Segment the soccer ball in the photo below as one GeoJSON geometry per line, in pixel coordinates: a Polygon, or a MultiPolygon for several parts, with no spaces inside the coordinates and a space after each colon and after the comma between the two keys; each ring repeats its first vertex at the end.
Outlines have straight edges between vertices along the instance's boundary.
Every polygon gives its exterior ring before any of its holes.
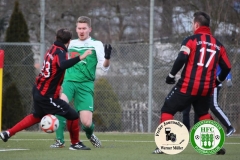
{"type": "Polygon", "coordinates": [[[59,125],[59,120],[53,115],[49,114],[47,115],[46,115],[41,119],[40,126],[43,131],[47,133],[52,133],[58,129],[59,125]]]}

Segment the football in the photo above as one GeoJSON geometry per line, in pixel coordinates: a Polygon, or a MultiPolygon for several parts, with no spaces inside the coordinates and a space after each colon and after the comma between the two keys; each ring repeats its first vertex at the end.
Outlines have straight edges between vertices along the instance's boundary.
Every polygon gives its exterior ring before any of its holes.
{"type": "Polygon", "coordinates": [[[40,127],[44,132],[48,133],[52,133],[58,129],[59,125],[59,120],[53,115],[50,114],[46,115],[42,118],[40,123],[40,127]]]}

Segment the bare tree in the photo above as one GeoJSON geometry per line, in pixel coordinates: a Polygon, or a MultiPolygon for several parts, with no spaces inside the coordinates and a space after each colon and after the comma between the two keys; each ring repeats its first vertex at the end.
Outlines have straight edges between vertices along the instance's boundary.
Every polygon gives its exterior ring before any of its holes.
{"type": "MultiPolygon", "coordinates": [[[[92,20],[92,26],[93,30],[91,35],[95,38],[107,43],[116,42],[148,42],[149,34],[149,27],[150,5],[149,0],[97,0],[90,0],[86,1],[82,0],[62,0],[60,4],[58,0],[46,0],[45,3],[45,40],[47,45],[50,45],[54,39],[55,30],[61,27],[69,27],[73,32],[75,37],[77,37],[75,33],[75,23],[77,18],[82,15],[89,16],[92,20]]],[[[169,1],[165,0],[155,0],[154,15],[154,38],[157,40],[163,40],[167,42],[173,42],[183,38],[191,32],[189,29],[192,13],[198,10],[202,10],[208,12],[211,16],[212,20],[211,27],[213,33],[219,33],[221,28],[225,27],[225,31],[232,32],[232,36],[228,32],[229,39],[234,39],[234,43],[237,43],[239,38],[239,33],[234,29],[239,26],[239,8],[238,10],[235,4],[239,1],[233,0],[173,0],[169,1]],[[231,23],[233,27],[229,26],[231,23]]],[[[31,38],[31,41],[36,42],[40,41],[40,0],[19,0],[25,17],[27,21],[31,38]]],[[[5,16],[10,15],[11,11],[10,7],[15,2],[3,0],[0,6],[2,6],[1,11],[5,16]]]]}

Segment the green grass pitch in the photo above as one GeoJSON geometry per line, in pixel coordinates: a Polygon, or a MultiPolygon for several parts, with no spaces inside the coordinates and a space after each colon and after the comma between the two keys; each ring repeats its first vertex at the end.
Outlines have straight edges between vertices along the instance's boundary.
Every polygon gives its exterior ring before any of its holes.
{"type": "Polygon", "coordinates": [[[3,160],[204,160],[204,158],[208,160],[239,160],[240,154],[240,136],[236,135],[226,138],[224,146],[226,150],[226,155],[202,155],[195,151],[192,147],[190,143],[184,151],[180,153],[175,155],[157,154],[152,154],[152,152],[156,146],[154,140],[154,134],[144,133],[146,134],[138,133],[95,133],[99,138],[102,142],[103,148],[94,148],[90,142],[86,138],[85,133],[80,133],[81,140],[83,141],[85,145],[92,149],[88,151],[72,151],[68,149],[70,144],[68,132],[65,133],[66,144],[65,148],[57,149],[51,149],[49,146],[54,142],[55,134],[49,134],[42,132],[24,132],[26,131],[18,133],[12,137],[5,143],[2,141],[0,141],[0,159],[3,160]],[[25,149],[27,150],[20,150],[25,149]]]}

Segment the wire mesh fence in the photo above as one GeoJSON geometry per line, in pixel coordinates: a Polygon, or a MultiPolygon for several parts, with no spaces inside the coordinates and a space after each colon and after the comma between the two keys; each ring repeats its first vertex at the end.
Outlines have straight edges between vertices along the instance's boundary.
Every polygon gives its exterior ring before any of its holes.
{"type": "Polygon", "coordinates": [[[34,61],[35,56],[38,54],[37,51],[40,45],[39,44],[19,43],[0,43],[0,48],[5,51],[4,56],[3,81],[3,100],[2,105],[3,103],[2,120],[2,128],[5,129],[11,126],[20,120],[24,116],[30,112],[32,107],[32,97],[31,92],[35,77],[37,72],[34,66],[35,62],[34,61]]]}
{"type": "MultiPolygon", "coordinates": [[[[148,132],[148,120],[149,106],[148,102],[149,84],[149,44],[113,44],[113,49],[110,70],[106,73],[102,72],[98,67],[97,71],[97,75],[95,83],[95,96],[94,98],[96,109],[94,113],[94,122],[96,125],[96,131],[108,131],[131,132],[148,132]],[[113,102],[108,99],[112,96],[116,97],[113,102]],[[109,87],[104,86],[106,82],[109,87]],[[109,93],[108,97],[104,93],[109,93]],[[102,84],[104,87],[98,87],[102,84]],[[102,79],[106,80],[100,82],[102,79]]],[[[9,122],[17,123],[13,119],[19,120],[14,113],[18,110],[20,106],[24,106],[24,111],[22,117],[32,111],[32,103],[31,90],[39,70],[35,68],[37,62],[36,57],[38,57],[40,44],[0,44],[0,48],[5,50],[3,90],[3,116],[8,118],[3,121],[3,128],[13,124],[9,122]],[[20,104],[12,103],[16,101],[16,96],[11,92],[19,92],[20,96],[20,104]],[[15,84],[17,91],[10,91],[10,93],[6,92],[11,84],[15,84]],[[5,115],[12,115],[10,116],[4,116],[5,115]]],[[[151,132],[154,132],[159,123],[160,111],[166,96],[173,86],[165,84],[165,79],[169,72],[180,48],[180,44],[167,44],[155,43],[153,56],[152,97],[152,112],[151,127],[151,132]]],[[[240,83],[238,83],[240,68],[238,59],[240,59],[240,46],[226,46],[227,51],[232,64],[233,87],[227,88],[224,81],[219,98],[219,104],[227,115],[235,128],[238,130],[240,123],[239,117],[240,113],[240,102],[239,91],[240,83]]],[[[182,114],[177,112],[175,119],[182,121],[182,114]]],[[[193,125],[194,114],[192,110],[190,113],[191,125],[193,125]]],[[[33,127],[29,129],[35,130],[39,127],[33,127]]],[[[176,75],[178,79],[180,74],[176,75]]]]}

